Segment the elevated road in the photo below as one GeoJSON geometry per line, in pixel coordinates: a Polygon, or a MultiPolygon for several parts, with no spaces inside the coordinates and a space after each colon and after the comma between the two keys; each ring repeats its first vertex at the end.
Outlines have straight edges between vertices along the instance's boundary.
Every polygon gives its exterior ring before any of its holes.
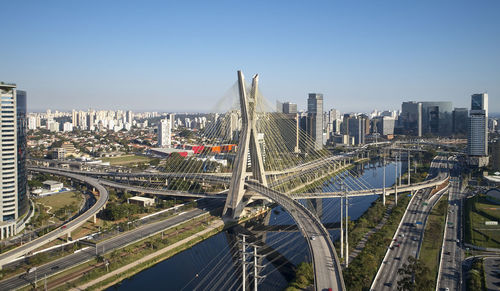
{"type": "Polygon", "coordinates": [[[92,218],[104,207],[108,200],[109,196],[108,191],[95,179],[90,177],[64,172],[57,170],[42,168],[38,168],[34,169],[31,169],[39,172],[63,176],[75,180],[80,181],[95,189],[100,194],[95,204],[86,211],[72,220],[64,224],[60,227],[34,240],[5,253],[0,254],[0,266],[2,266],[16,258],[24,255],[56,239],[65,235],[72,235],[70,233],[82,225],[87,221],[92,218]]]}
{"type": "Polygon", "coordinates": [[[158,189],[147,187],[143,187],[137,186],[105,180],[99,179],[98,182],[103,185],[110,187],[134,192],[145,193],[156,195],[173,196],[189,197],[196,198],[219,198],[226,199],[227,190],[217,193],[209,194],[211,193],[191,193],[179,191],[171,190],[166,190],[158,189]]]}
{"type": "Polygon", "coordinates": [[[341,267],[334,247],[329,234],[316,216],[315,216],[300,203],[290,198],[286,195],[266,187],[254,180],[247,180],[245,184],[247,189],[255,192],[274,201],[282,206],[292,217],[296,222],[302,234],[304,235],[309,246],[313,264],[315,280],[315,289],[318,291],[327,290],[331,288],[335,290],[345,290],[345,286],[343,281],[341,267]]]}
{"type": "MultiPolygon", "coordinates": [[[[102,255],[124,247],[130,244],[144,239],[145,238],[205,214],[213,210],[223,206],[222,202],[215,200],[200,202],[199,206],[207,210],[197,208],[185,211],[183,214],[174,216],[169,218],[148,224],[143,225],[130,231],[125,232],[121,234],[97,243],[96,248],[92,247],[82,249],[82,250],[43,265],[37,267],[36,274],[38,281],[45,276],[49,277],[60,272],[93,259],[98,255],[102,255]]],[[[32,283],[35,279],[35,271],[24,275],[11,277],[0,281],[0,290],[14,290],[32,283]]]]}
{"type": "MultiPolygon", "coordinates": [[[[440,185],[449,178],[445,175],[437,176],[433,179],[409,185],[398,186],[397,189],[398,193],[405,192],[413,191],[417,191],[423,189],[440,185]]],[[[290,197],[294,199],[303,199],[326,198],[343,197],[346,192],[337,191],[337,192],[310,193],[304,193],[290,194],[290,197]]],[[[376,188],[374,189],[361,190],[351,191],[347,191],[347,196],[360,196],[379,195],[383,195],[383,188],[376,188]]],[[[394,194],[396,190],[395,187],[385,188],[386,195],[394,194]]]]}

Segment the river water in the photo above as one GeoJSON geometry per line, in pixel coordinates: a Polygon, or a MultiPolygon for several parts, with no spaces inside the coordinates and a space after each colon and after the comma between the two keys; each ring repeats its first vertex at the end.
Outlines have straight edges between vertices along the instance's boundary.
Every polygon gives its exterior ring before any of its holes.
{"type": "MultiPolygon", "coordinates": [[[[258,259],[257,264],[264,267],[259,268],[259,276],[264,277],[258,280],[259,290],[281,290],[285,288],[293,275],[293,268],[302,261],[310,261],[307,242],[297,230],[294,222],[289,215],[278,206],[273,209],[265,219],[266,224],[261,221],[226,230],[186,250],[107,289],[124,291],[137,290],[241,290],[242,279],[241,248],[242,250],[241,234],[246,232],[245,228],[254,230],[258,235],[247,237],[247,241],[255,240],[259,246],[257,253],[265,256],[258,259]]],[[[339,230],[335,228],[340,220],[340,198],[327,198],[300,201],[317,214],[336,240],[339,236],[339,230]]],[[[378,165],[363,164],[349,172],[357,177],[358,181],[372,187],[380,188],[383,184],[383,168],[378,165]]],[[[349,216],[351,220],[355,220],[364,213],[378,197],[374,195],[369,196],[353,197],[349,199],[349,216]]],[[[392,185],[395,180],[395,163],[386,165],[386,186],[392,185]]],[[[341,186],[337,183],[325,183],[322,190],[326,192],[333,191],[341,186]]],[[[362,187],[355,184],[352,179],[348,178],[345,183],[351,188],[362,187]]],[[[253,266],[249,266],[247,273],[249,283],[253,285],[253,275],[248,275],[248,272],[253,270],[253,266]]],[[[253,248],[249,247],[246,252],[253,252],[253,248]]],[[[407,171],[404,162],[403,172],[407,171]]]]}

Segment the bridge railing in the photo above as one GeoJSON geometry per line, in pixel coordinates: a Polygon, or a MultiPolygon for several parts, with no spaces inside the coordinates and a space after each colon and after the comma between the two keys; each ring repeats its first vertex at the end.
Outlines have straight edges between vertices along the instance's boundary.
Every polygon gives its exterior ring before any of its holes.
{"type": "MultiPolygon", "coordinates": [[[[297,201],[291,198],[272,189],[263,186],[257,181],[249,179],[246,184],[249,185],[253,188],[257,188],[259,192],[272,199],[280,204],[289,204],[293,205],[298,208],[306,215],[310,218],[320,231],[320,235],[324,237],[330,253],[333,255],[333,259],[336,266],[334,267],[332,266],[335,272],[337,281],[341,284],[341,290],[345,290],[345,285],[343,280],[342,271],[338,257],[334,246],[329,233],[320,221],[318,217],[316,216],[308,209],[303,205],[297,201]]],[[[311,249],[311,255],[314,261],[314,255],[311,249]]],[[[297,220],[297,224],[301,227],[299,222],[297,220]]],[[[314,269],[314,263],[313,266],[314,269]]]]}

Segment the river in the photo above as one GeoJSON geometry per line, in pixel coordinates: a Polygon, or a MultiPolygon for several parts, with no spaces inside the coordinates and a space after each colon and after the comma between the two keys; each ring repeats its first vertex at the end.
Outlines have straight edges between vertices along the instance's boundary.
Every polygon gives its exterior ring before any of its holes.
{"type": "MultiPolygon", "coordinates": [[[[240,236],[245,230],[241,227],[236,227],[222,232],[186,250],[107,289],[124,291],[133,290],[236,290],[241,289],[241,245],[240,236]]],[[[293,275],[293,267],[302,261],[310,261],[307,243],[300,233],[296,229],[290,216],[279,207],[275,207],[266,218],[267,224],[276,229],[266,229],[260,220],[259,224],[252,223],[245,225],[246,228],[259,227],[263,228],[258,235],[246,238],[256,240],[260,246],[257,250],[258,254],[269,254],[258,260],[257,265],[262,265],[258,273],[263,278],[259,280],[259,290],[281,290],[285,288],[293,275]]],[[[300,201],[305,205],[317,213],[323,223],[330,225],[340,221],[340,198],[328,198],[300,201]]],[[[371,187],[382,187],[383,181],[383,169],[379,166],[365,164],[353,169],[350,172],[371,187]]],[[[363,214],[378,197],[374,195],[369,196],[355,197],[349,198],[349,216],[353,221],[363,214]]],[[[386,165],[386,186],[392,185],[395,180],[395,163],[386,165]]],[[[338,188],[339,184],[325,183],[323,191],[328,192],[338,188]]],[[[335,229],[328,230],[336,240],[339,235],[339,230],[335,229]]],[[[248,279],[253,285],[253,275],[249,275],[248,279]]],[[[403,173],[407,169],[403,163],[403,173]]],[[[357,187],[353,184],[347,185],[353,188],[357,187]]],[[[252,252],[252,246],[246,250],[252,252]]],[[[249,267],[247,271],[251,271],[254,267],[249,267]]]]}

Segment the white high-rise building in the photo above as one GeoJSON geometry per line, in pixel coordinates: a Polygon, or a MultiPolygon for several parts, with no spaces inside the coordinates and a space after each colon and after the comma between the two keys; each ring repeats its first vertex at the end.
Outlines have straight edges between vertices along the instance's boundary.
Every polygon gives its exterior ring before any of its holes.
{"type": "Polygon", "coordinates": [[[26,201],[26,189],[19,182],[26,181],[20,174],[25,175],[24,165],[19,165],[23,162],[25,147],[21,148],[22,142],[20,144],[18,139],[25,139],[25,125],[26,95],[24,91],[16,91],[16,85],[0,83],[0,88],[1,110],[0,121],[2,134],[0,141],[0,151],[2,155],[0,174],[0,240],[17,234],[18,229],[16,225],[16,221],[20,216],[24,214],[21,205],[22,201],[26,201]],[[24,120],[19,119],[20,115],[24,115],[24,120]],[[18,93],[20,98],[18,103],[18,93]]]}
{"type": "Polygon", "coordinates": [[[171,120],[166,119],[162,119],[159,124],[158,127],[158,146],[161,147],[167,147],[167,148],[171,147],[171,120]]]}
{"type": "Polygon", "coordinates": [[[31,130],[36,130],[37,126],[37,120],[36,116],[30,116],[28,119],[28,129],[31,130]]]}
{"type": "Polygon", "coordinates": [[[63,132],[69,132],[73,131],[73,124],[70,122],[65,122],[63,125],[63,132]]]}
{"type": "Polygon", "coordinates": [[[471,108],[469,116],[468,131],[468,152],[470,164],[480,167],[486,166],[488,162],[488,94],[485,93],[481,94],[475,94],[471,96],[471,108]]]}

